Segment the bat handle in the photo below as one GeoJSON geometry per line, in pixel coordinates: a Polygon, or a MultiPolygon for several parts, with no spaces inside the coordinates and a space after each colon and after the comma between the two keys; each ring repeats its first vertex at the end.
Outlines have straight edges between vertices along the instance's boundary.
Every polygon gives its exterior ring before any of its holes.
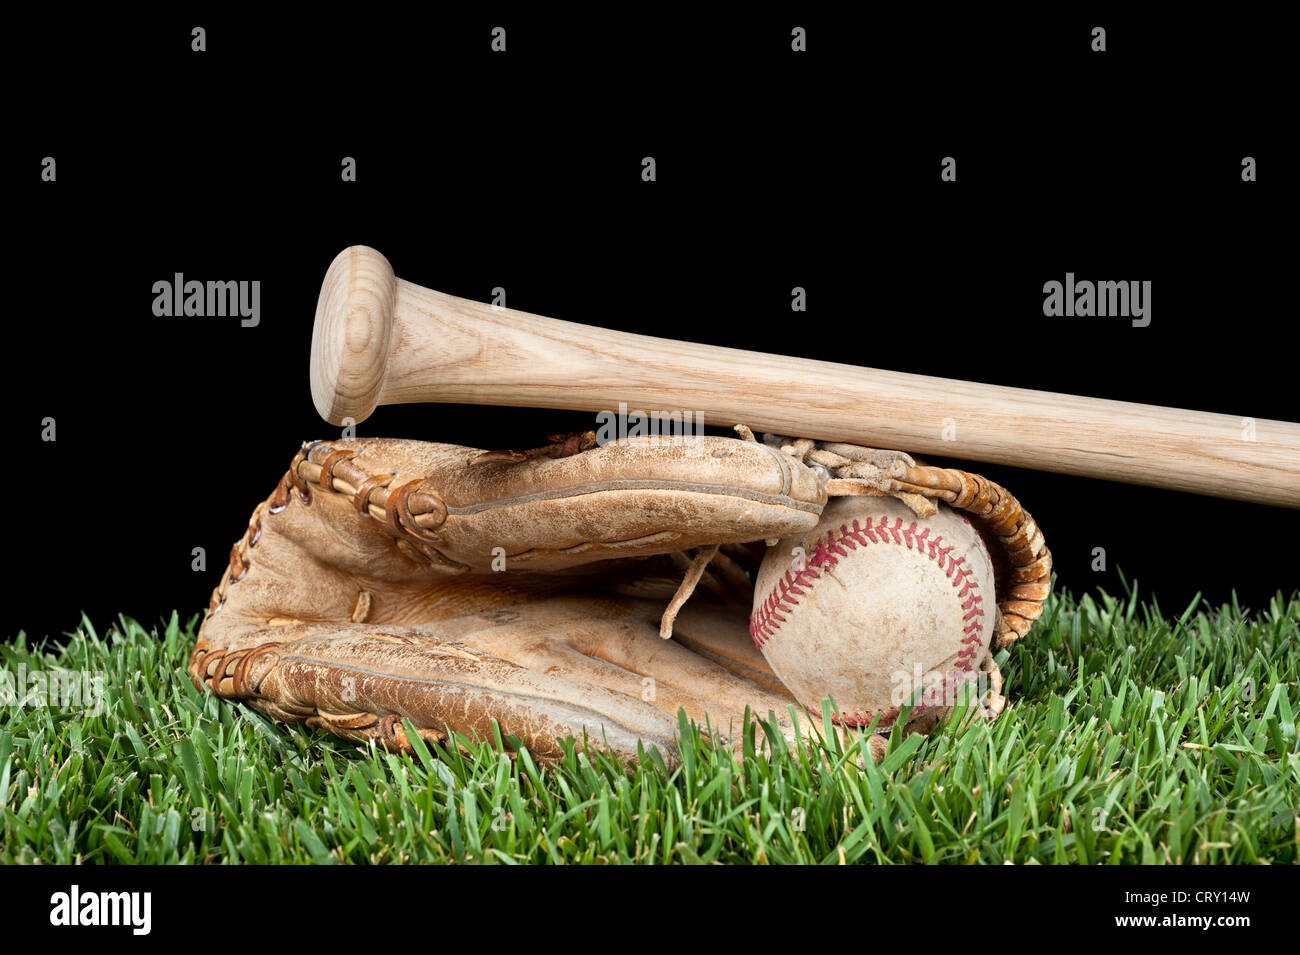
{"type": "Polygon", "coordinates": [[[397,311],[398,281],[388,260],[376,250],[365,246],[352,246],[339,253],[329,267],[319,295],[312,336],[310,377],[313,402],[320,415],[334,425],[343,425],[349,417],[355,424],[369,416],[381,399],[394,339],[394,321],[397,311]]]}

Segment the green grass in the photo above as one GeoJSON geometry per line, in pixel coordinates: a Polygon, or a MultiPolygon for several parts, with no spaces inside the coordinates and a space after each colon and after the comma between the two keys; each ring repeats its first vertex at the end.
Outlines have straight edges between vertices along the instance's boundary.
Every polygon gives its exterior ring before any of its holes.
{"type": "Polygon", "coordinates": [[[845,748],[833,738],[793,754],[766,746],[768,730],[751,724],[743,761],[686,728],[683,763],[670,773],[652,752],[631,768],[573,746],[559,765],[540,767],[525,753],[512,760],[485,742],[462,741],[469,753],[419,745],[415,757],[395,756],[270,721],[195,690],[183,673],[194,629],[173,618],[158,636],[126,618],[101,638],[87,622],[64,648],[45,653],[27,648],[22,637],[0,649],[1,668],[89,670],[105,674],[102,715],[52,707],[0,707],[0,862],[255,862],[566,862],[1295,863],[1300,860],[1300,766],[1295,719],[1300,706],[1300,595],[1278,596],[1261,612],[1193,605],[1174,618],[1131,594],[1098,597],[1054,597],[1031,638],[1000,657],[1012,706],[994,725],[955,717],[932,737],[895,738],[884,764],[860,766],[859,741],[845,748]]]}

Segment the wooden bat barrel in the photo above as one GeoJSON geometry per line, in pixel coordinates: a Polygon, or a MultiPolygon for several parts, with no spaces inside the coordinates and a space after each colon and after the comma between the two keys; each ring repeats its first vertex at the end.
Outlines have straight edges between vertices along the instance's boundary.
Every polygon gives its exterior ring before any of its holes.
{"type": "Polygon", "coordinates": [[[562,321],[453,297],[398,279],[384,256],[369,247],[355,246],[341,251],[329,268],[318,300],[312,344],[311,381],[313,400],[322,417],[334,424],[363,421],[379,404],[446,402],[593,411],[682,411],[725,427],[742,422],[753,430],[968,459],[1300,508],[1300,424],[983,384],[664,339],[562,321]]]}

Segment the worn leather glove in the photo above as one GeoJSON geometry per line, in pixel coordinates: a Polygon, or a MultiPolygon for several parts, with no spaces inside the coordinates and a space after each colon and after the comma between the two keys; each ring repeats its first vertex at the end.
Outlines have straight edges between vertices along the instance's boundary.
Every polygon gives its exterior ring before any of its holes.
{"type": "MultiPolygon", "coordinates": [[[[449,731],[490,739],[494,720],[505,739],[545,759],[562,753],[558,740],[572,735],[625,759],[636,756],[639,743],[656,746],[670,762],[675,758],[678,708],[712,734],[738,743],[746,706],[763,719],[773,712],[788,741],[794,741],[793,699],[751,641],[752,576],[769,542],[816,526],[829,495],[891,494],[922,516],[939,502],[964,510],[987,541],[998,578],[997,648],[1026,633],[1050,588],[1050,556],[1032,519],[1004,489],[974,474],[919,465],[905,454],[803,440],[757,440],[741,427],[743,438],[633,438],[596,447],[592,434],[566,436],[532,452],[494,451],[393,439],[342,440],[305,444],[270,497],[256,507],[216,590],[188,666],[193,682],[273,717],[400,749],[408,747],[403,717],[426,739],[444,741],[449,731]]],[[[1000,682],[989,654],[983,669],[996,677],[984,705],[990,716],[1000,709],[1000,682]]],[[[907,729],[927,730],[937,715],[932,711],[907,729]]],[[[873,754],[883,753],[884,739],[873,737],[873,754]]],[[[821,719],[800,719],[804,733],[821,719]]]]}

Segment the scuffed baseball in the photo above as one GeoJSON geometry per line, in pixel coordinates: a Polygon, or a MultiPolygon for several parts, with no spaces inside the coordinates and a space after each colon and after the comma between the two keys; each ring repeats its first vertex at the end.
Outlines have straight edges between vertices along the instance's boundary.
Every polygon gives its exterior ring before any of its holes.
{"type": "Polygon", "coordinates": [[[822,699],[832,697],[845,726],[865,726],[880,713],[879,730],[888,731],[906,702],[915,701],[910,720],[941,713],[957,701],[961,685],[975,680],[995,630],[997,610],[992,562],[977,532],[962,514],[942,504],[930,518],[920,518],[902,503],[890,497],[858,496],[832,499],[815,529],[770,546],[757,576],[750,635],[778,676],[810,713],[820,716],[822,699]]]}

